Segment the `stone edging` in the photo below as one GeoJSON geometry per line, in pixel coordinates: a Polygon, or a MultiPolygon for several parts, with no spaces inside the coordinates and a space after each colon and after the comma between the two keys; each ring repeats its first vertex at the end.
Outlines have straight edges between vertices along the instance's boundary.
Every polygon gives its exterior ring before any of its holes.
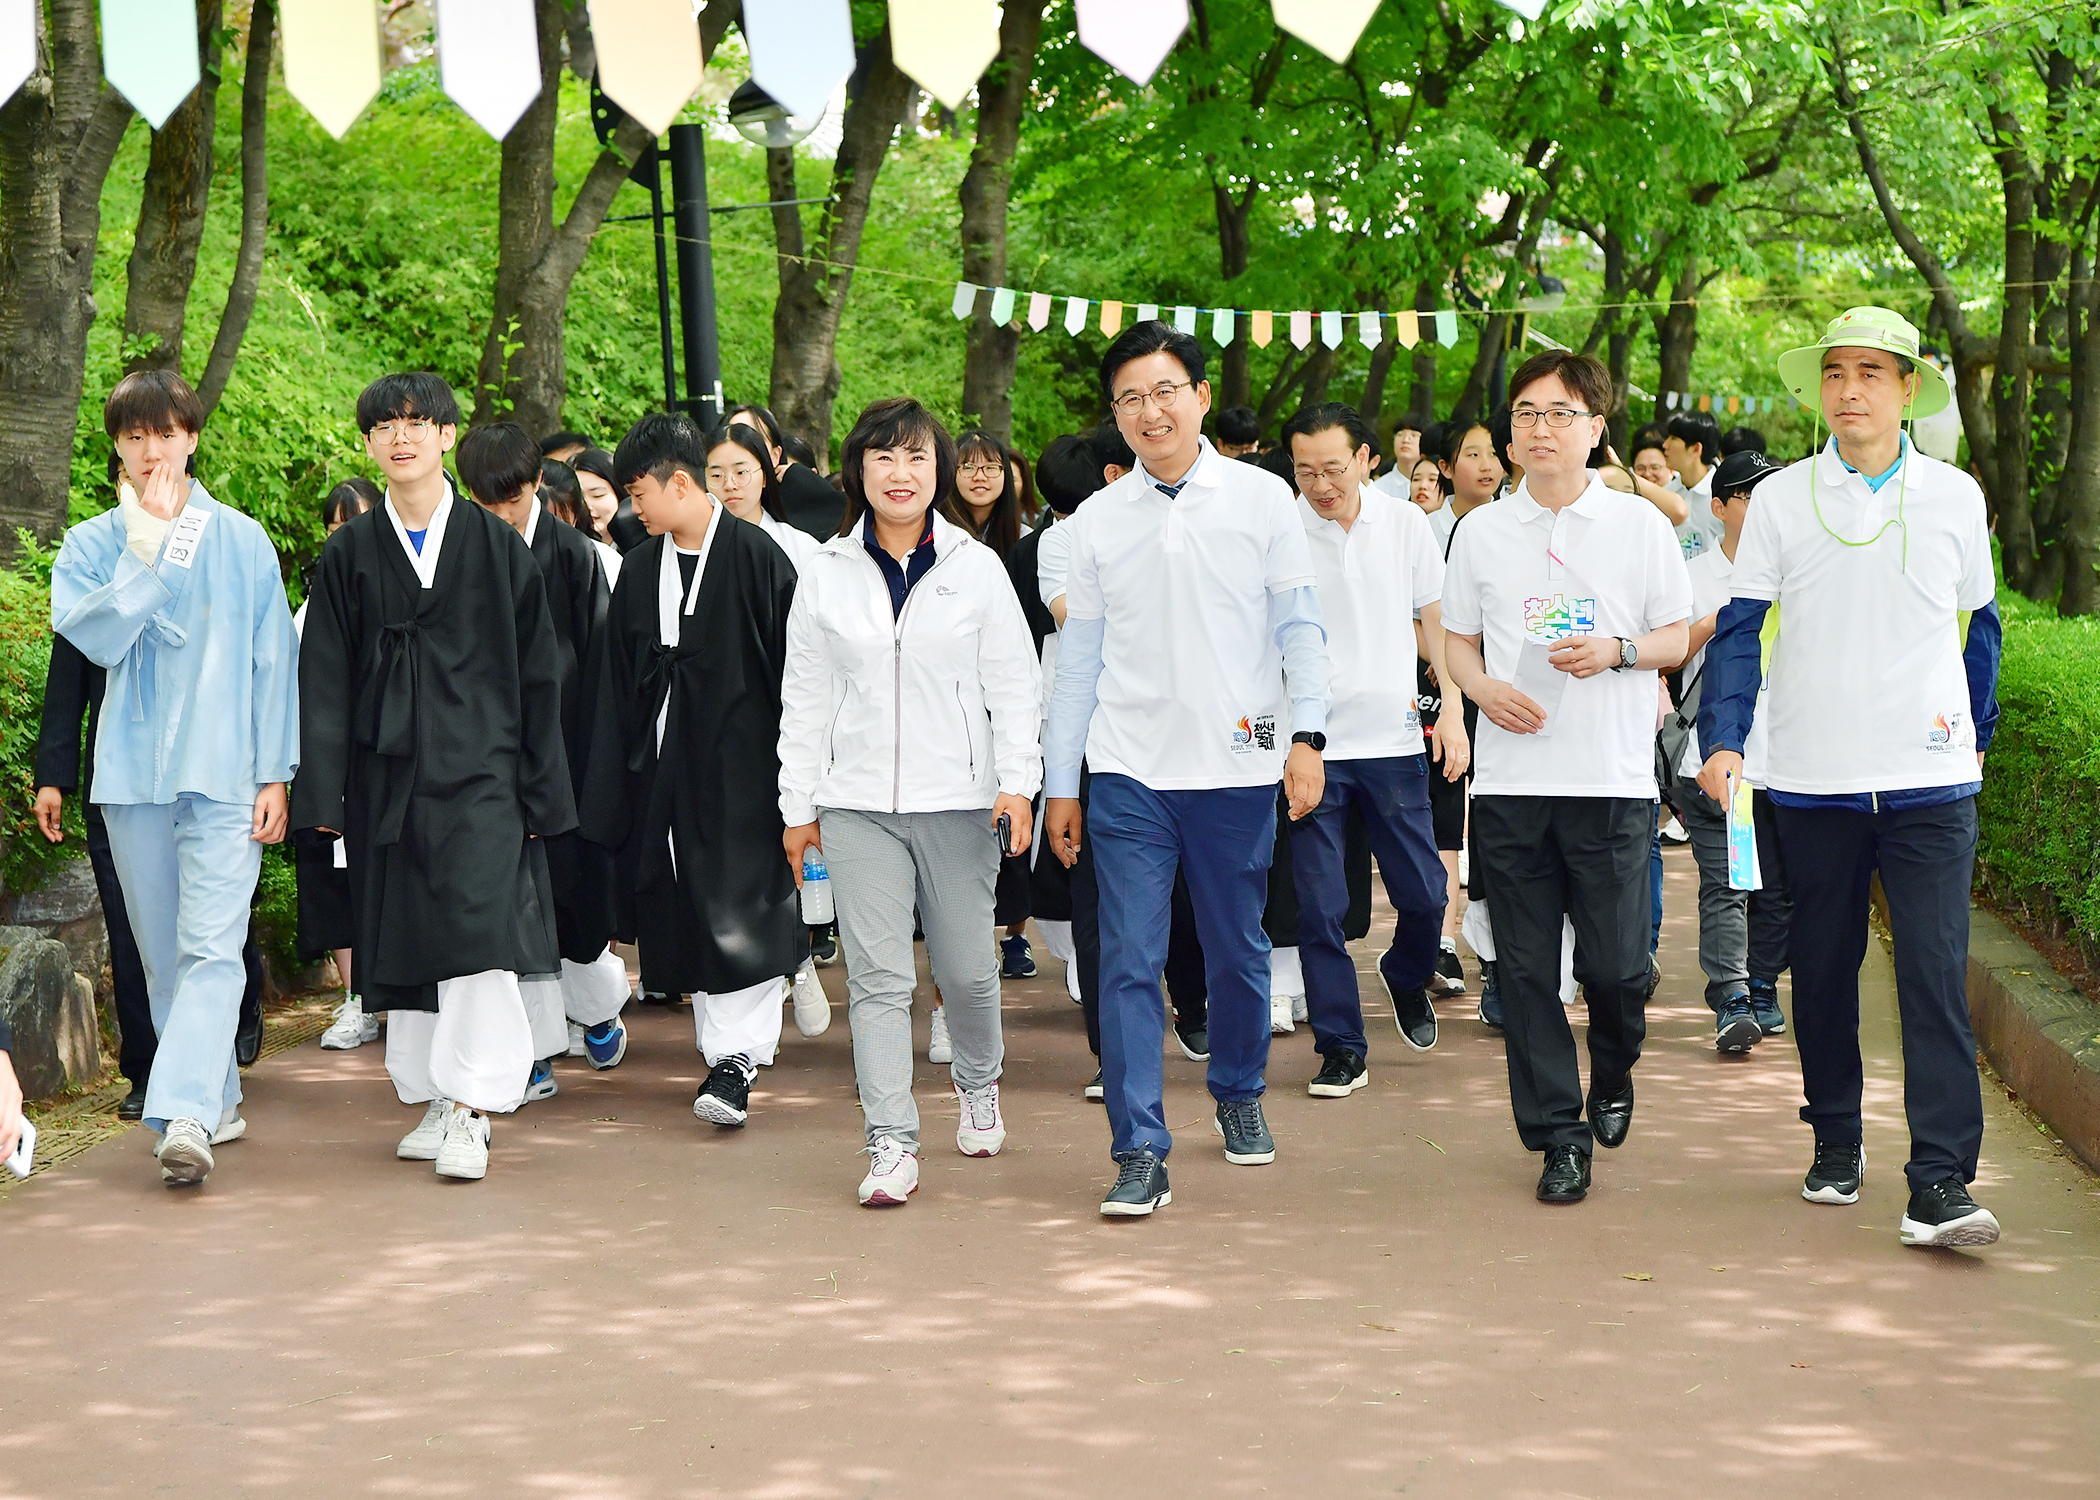
{"type": "Polygon", "coordinates": [[[2054,972],[2036,950],[1991,912],[1971,907],[1968,996],[1978,1047],[2000,1077],[2088,1166],[2100,1172],[2100,1008],[2054,972]]]}

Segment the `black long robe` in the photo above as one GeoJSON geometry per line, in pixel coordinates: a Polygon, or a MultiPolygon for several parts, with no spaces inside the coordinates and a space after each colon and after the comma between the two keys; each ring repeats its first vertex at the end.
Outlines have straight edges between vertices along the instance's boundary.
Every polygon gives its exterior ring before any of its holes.
{"type": "Polygon", "coordinates": [[[358,984],[368,1009],[435,1010],[438,981],[493,969],[545,974],[560,967],[544,839],[576,827],[574,797],[562,738],[560,656],[541,570],[515,530],[455,491],[431,589],[423,590],[383,506],[352,519],[327,540],[316,573],[301,650],[301,766],[290,798],[293,830],[331,828],[345,835],[357,936],[358,984]]]}
{"type": "Polygon", "coordinates": [[[619,852],[623,878],[631,881],[643,989],[659,993],[729,992],[794,972],[809,945],[783,849],[778,800],[780,693],[796,570],[763,529],[718,511],[693,614],[680,614],[678,646],[663,648],[659,631],[659,578],[670,542],[659,535],[627,555],[612,597],[582,810],[584,836],[619,852]],[[669,693],[670,707],[659,757],[654,725],[669,693]]]}
{"type": "MultiPolygon", "coordinates": [[[[562,734],[576,802],[581,805],[589,739],[610,592],[596,548],[581,532],[542,507],[529,549],[545,580],[548,607],[560,657],[562,734]]],[[[609,851],[572,831],[545,840],[560,956],[580,964],[594,960],[612,939],[617,923],[612,859],[609,851]]]]}

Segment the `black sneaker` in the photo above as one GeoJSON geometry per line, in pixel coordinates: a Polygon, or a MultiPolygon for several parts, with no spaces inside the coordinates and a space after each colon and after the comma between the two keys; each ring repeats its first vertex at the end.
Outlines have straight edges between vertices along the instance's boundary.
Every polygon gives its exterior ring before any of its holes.
{"type": "Polygon", "coordinates": [[[814,935],[810,952],[815,963],[820,966],[828,966],[838,962],[838,943],[835,927],[829,925],[814,935]]]}
{"type": "Polygon", "coordinates": [[[641,1002],[647,1005],[674,1007],[680,1003],[681,997],[673,994],[643,990],[639,995],[641,1002]]]}
{"type": "Polygon", "coordinates": [[[1585,1198],[1591,1182],[1591,1164],[1589,1156],[1574,1146],[1555,1146],[1545,1152],[1545,1165],[1535,1192],[1539,1202],[1556,1204],[1578,1203],[1585,1198]]]}
{"type": "Polygon", "coordinates": [[[1431,986],[1436,992],[1446,995],[1465,994],[1467,986],[1462,964],[1454,943],[1447,939],[1441,942],[1439,953],[1431,986]]]}
{"type": "Polygon", "coordinates": [[[1403,1040],[1411,1049],[1419,1052],[1431,1050],[1437,1041],[1437,1019],[1427,988],[1402,989],[1394,977],[1398,966],[1393,953],[1389,950],[1379,958],[1379,974],[1389,999],[1397,1027],[1403,1040]]]}
{"type": "Polygon", "coordinates": [[[1907,1246],[1946,1248],[1990,1245],[2000,1239],[2000,1226],[1992,1212],[1976,1204],[1959,1177],[1949,1177],[1931,1186],[1914,1190],[1899,1226],[1900,1241],[1907,1246]]]}
{"type": "Polygon", "coordinates": [[[1002,938],[1000,945],[1002,954],[1001,977],[1007,979],[1022,979],[1035,977],[1039,973],[1026,935],[1016,934],[1002,938]]]}
{"type": "Polygon", "coordinates": [[[1660,984],[1663,977],[1658,958],[1651,952],[1649,972],[1644,999],[1652,999],[1660,984]]]}
{"type": "Polygon", "coordinates": [[[1807,1201],[1825,1204],[1848,1205],[1858,1201],[1864,1166],[1863,1142],[1836,1142],[1817,1139],[1814,1161],[1803,1182],[1802,1197],[1807,1201]]]}
{"type": "Polygon", "coordinates": [[[1368,1077],[1365,1060],[1351,1049],[1339,1047],[1323,1054],[1323,1067],[1307,1085],[1308,1093],[1315,1097],[1342,1098],[1367,1085],[1368,1077]]]}
{"type": "Polygon", "coordinates": [[[1237,1165],[1259,1165],[1273,1163],[1276,1153],[1273,1139],[1266,1125],[1260,1099],[1234,1102],[1218,1101],[1212,1123],[1215,1131],[1225,1139],[1224,1154],[1228,1162],[1237,1165]]]}
{"type": "Polygon", "coordinates": [[[694,1105],[694,1112],[697,1118],[725,1127],[742,1126],[748,1118],[750,1086],[755,1070],[745,1055],[737,1054],[723,1059],[714,1065],[698,1092],[694,1105]]]}
{"type": "Polygon", "coordinates": [[[1207,1027],[1200,1025],[1184,1029],[1177,1024],[1174,1030],[1177,1042],[1185,1057],[1192,1061],[1207,1062],[1210,1056],[1207,1027]]]}
{"type": "Polygon", "coordinates": [[[1490,960],[1481,960],[1481,986],[1477,1014],[1481,1023],[1496,1031],[1503,1031],[1503,1014],[1496,977],[1496,964],[1490,960]]]}
{"type": "Polygon", "coordinates": [[[1786,1018],[1778,1000],[1776,986],[1770,982],[1752,979],[1750,983],[1748,998],[1751,1012],[1764,1036],[1783,1034],[1787,1028],[1786,1018]]]}
{"type": "Polygon", "coordinates": [[[1098,1067],[1096,1072],[1084,1088],[1084,1097],[1089,1101],[1099,1103],[1104,1101],[1105,1090],[1102,1071],[1098,1067]]]}
{"type": "Polygon", "coordinates": [[[1119,1159],[1119,1178],[1099,1206],[1102,1216],[1147,1217],[1157,1208],[1171,1204],[1171,1192],[1165,1165],[1150,1147],[1142,1147],[1127,1153],[1119,1159]]]}
{"type": "Polygon", "coordinates": [[[1718,1052],[1729,1055],[1741,1055],[1749,1052],[1764,1034],[1752,1012],[1748,996],[1735,994],[1723,1000],[1716,1019],[1715,1044],[1718,1052]]]}

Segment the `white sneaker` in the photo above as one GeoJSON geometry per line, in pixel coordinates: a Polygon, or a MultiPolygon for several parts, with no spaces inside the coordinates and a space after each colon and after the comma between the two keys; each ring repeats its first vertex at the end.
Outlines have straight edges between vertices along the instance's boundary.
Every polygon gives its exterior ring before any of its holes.
{"type": "Polygon", "coordinates": [[[346,993],[334,1020],[321,1037],[320,1046],[326,1050],[348,1050],[376,1040],[379,1034],[379,1023],[375,1017],[367,1016],[362,1009],[361,997],[353,993],[346,993]]]}
{"type": "Polygon", "coordinates": [[[436,1159],[443,1141],[445,1123],[451,1108],[451,1102],[442,1098],[431,1100],[422,1121],[397,1144],[396,1155],[400,1160],[431,1161],[436,1159]]]}
{"type": "Polygon", "coordinates": [[[917,1156],[895,1137],[882,1137],[868,1150],[872,1163],[858,1190],[859,1203],[869,1207],[902,1206],[916,1189],[919,1175],[917,1156]]]}
{"type": "Polygon", "coordinates": [[[570,1019],[567,1023],[568,1037],[568,1047],[565,1055],[569,1057],[586,1057],[586,1050],[584,1038],[586,1028],[580,1023],[570,1019]]]}
{"type": "Polygon", "coordinates": [[[1678,818],[1674,816],[1664,823],[1659,830],[1661,839],[1675,843],[1686,843],[1689,839],[1688,833],[1684,828],[1678,818]]]}
{"type": "Polygon", "coordinates": [[[208,1134],[200,1122],[186,1117],[170,1120],[155,1151],[164,1183],[172,1186],[202,1184],[215,1166],[208,1134]]]}
{"type": "Polygon", "coordinates": [[[793,977],[791,987],[795,1025],[802,1036],[812,1038],[823,1034],[831,1024],[832,1016],[831,1004],[812,963],[805,963],[793,977]]]}
{"type": "Polygon", "coordinates": [[[210,1144],[214,1146],[240,1139],[245,1135],[247,1128],[247,1121],[238,1114],[238,1106],[225,1110],[217,1129],[211,1134],[210,1144]]]}
{"type": "Polygon", "coordinates": [[[1309,1021],[1308,997],[1303,994],[1298,994],[1291,997],[1291,1010],[1292,1018],[1295,1023],[1305,1023],[1309,1021]]]}
{"type": "Polygon", "coordinates": [[[930,1064],[947,1064],[953,1061],[953,1052],[945,1010],[944,1006],[932,1010],[930,1025],[930,1037],[927,1055],[930,1064]]]}
{"type": "Polygon", "coordinates": [[[1068,995],[1074,1004],[1083,1005],[1083,996],[1081,992],[1076,960],[1065,965],[1065,982],[1068,995]]]}
{"type": "Polygon", "coordinates": [[[1271,994],[1271,1035],[1282,1035],[1294,1032],[1295,1027],[1291,997],[1279,994],[1271,994]]]}
{"type": "Polygon", "coordinates": [[[442,1144],[436,1154],[435,1170],[438,1175],[467,1180],[478,1180],[486,1176],[491,1128],[486,1116],[459,1106],[453,1106],[444,1124],[442,1144]]]}
{"type": "Polygon", "coordinates": [[[999,1105],[999,1084],[995,1081],[979,1089],[967,1090],[957,1086],[955,1091],[961,1106],[961,1115],[957,1133],[957,1147],[961,1154],[971,1157],[990,1157],[998,1153],[1007,1135],[999,1105]]]}

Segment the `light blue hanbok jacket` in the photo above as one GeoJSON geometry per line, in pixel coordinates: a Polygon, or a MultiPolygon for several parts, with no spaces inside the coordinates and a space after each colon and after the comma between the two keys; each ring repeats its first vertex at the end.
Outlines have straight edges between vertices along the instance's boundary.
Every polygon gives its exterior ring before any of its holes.
{"type": "Polygon", "coordinates": [[[218,802],[250,805],[262,785],[292,780],[299,760],[298,647],[275,550],[259,523],[214,499],[194,480],[185,508],[170,527],[155,565],[149,568],[128,550],[121,507],[80,523],[67,532],[51,577],[53,628],[108,672],[94,755],[93,800],[101,804],[169,804],[187,792],[218,802]]]}

